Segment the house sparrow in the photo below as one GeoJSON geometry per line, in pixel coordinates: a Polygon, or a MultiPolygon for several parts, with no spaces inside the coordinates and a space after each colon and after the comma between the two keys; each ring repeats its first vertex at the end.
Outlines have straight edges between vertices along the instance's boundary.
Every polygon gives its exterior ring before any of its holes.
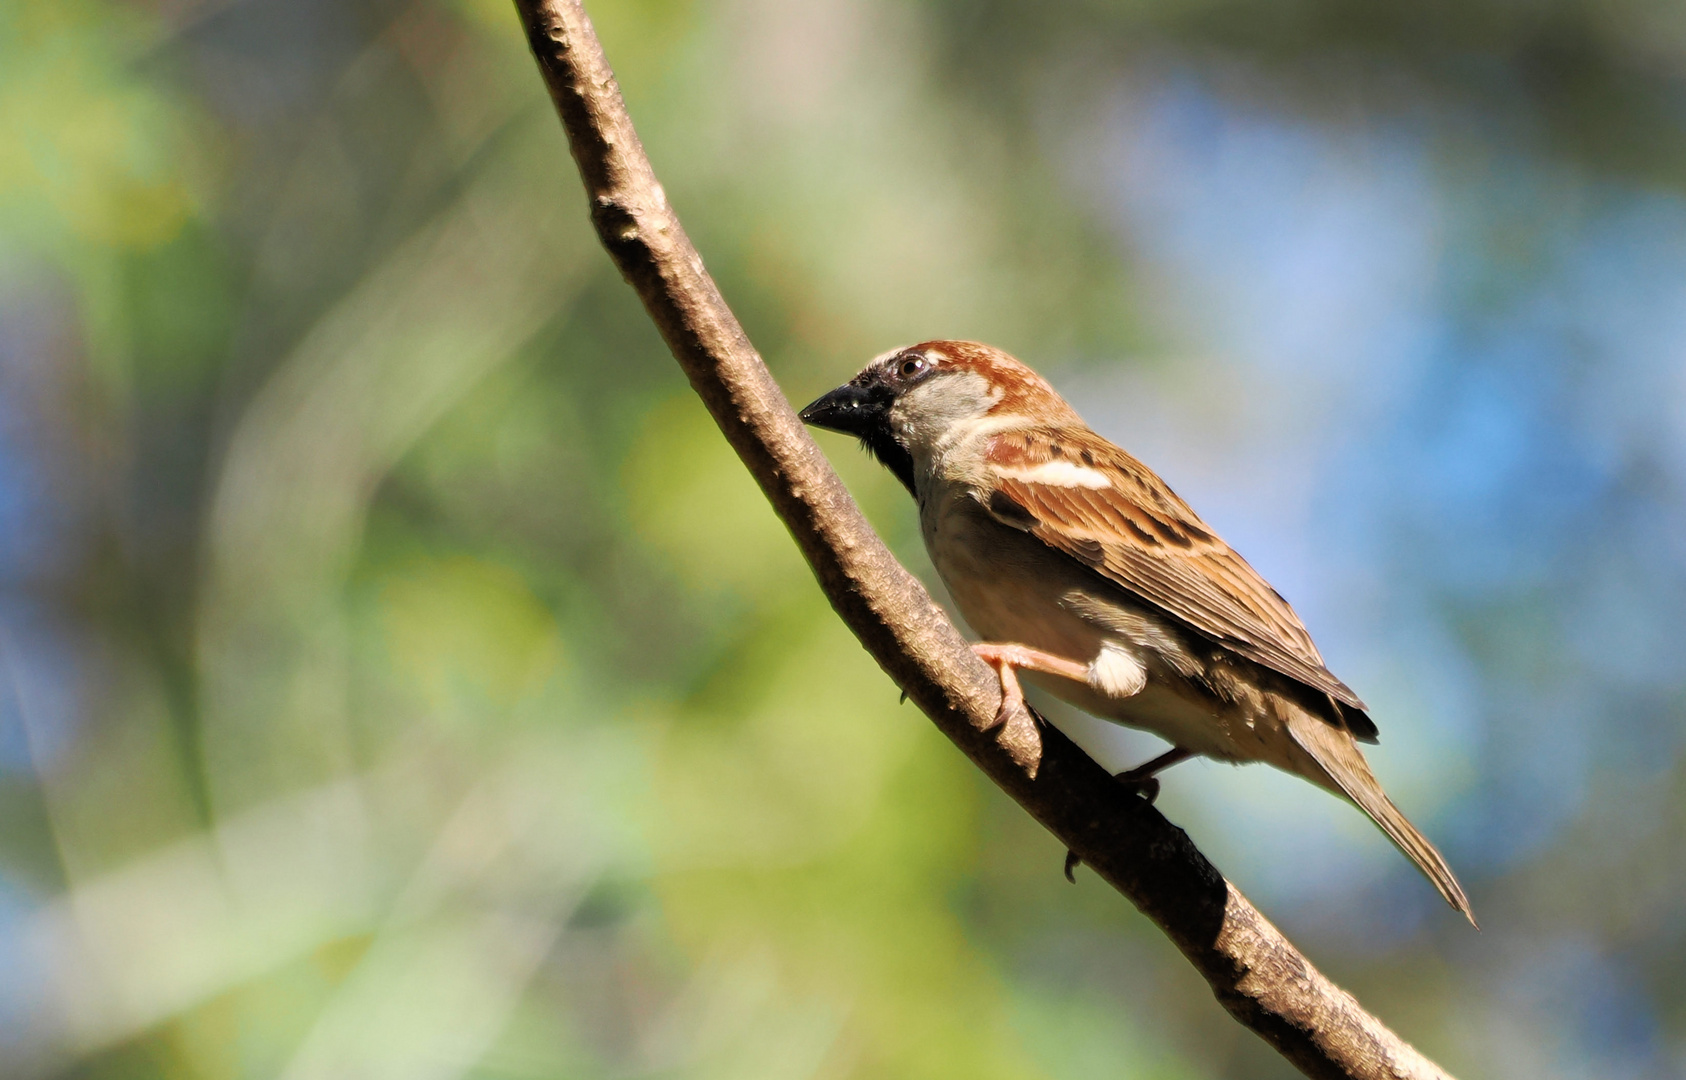
{"type": "Polygon", "coordinates": [[[806,423],[855,436],[914,494],[929,555],[967,622],[985,639],[973,649],[1001,675],[1003,722],[1025,707],[1018,675],[1097,717],[1154,732],[1174,748],[1121,778],[1155,792],[1154,772],[1196,754],[1232,762],[1263,761],[1309,780],[1357,804],[1419,868],[1452,906],[1474,921],[1466,895],[1441,855],[1386,798],[1357,744],[1376,741],[1377,730],[1359,696],[1327,670],[1307,631],[1286,601],[1146,466],[1090,429],[1046,381],[1003,351],[973,342],[933,341],[883,354],[847,383],[801,410],[806,423]]]}

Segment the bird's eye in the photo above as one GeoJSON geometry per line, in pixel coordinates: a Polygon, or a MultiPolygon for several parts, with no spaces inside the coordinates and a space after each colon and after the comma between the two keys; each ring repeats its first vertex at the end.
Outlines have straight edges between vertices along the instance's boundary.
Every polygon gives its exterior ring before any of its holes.
{"type": "Polygon", "coordinates": [[[925,360],[921,357],[910,357],[902,362],[899,369],[900,375],[905,378],[909,378],[919,373],[925,366],[925,360]]]}

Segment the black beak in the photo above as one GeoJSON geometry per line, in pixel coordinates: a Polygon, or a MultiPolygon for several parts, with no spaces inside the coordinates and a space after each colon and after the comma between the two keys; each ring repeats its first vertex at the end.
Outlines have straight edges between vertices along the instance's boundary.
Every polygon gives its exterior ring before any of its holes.
{"type": "Polygon", "coordinates": [[[889,409],[896,397],[892,389],[876,381],[863,384],[853,380],[824,395],[804,408],[799,415],[804,422],[822,428],[865,439],[884,430],[889,409]]]}
{"type": "Polygon", "coordinates": [[[914,463],[909,453],[896,442],[889,423],[889,412],[897,397],[896,391],[869,369],[850,382],[824,395],[800,411],[800,417],[805,423],[857,437],[868,451],[895,474],[911,494],[915,490],[914,463]]]}

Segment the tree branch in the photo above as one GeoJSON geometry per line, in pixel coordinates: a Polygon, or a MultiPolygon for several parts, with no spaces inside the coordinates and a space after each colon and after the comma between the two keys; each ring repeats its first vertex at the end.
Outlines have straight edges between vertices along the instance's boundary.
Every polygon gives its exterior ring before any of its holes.
{"type": "Polygon", "coordinates": [[[1310,1076],[1398,1080],[1450,1079],[1325,977],[1209,863],[1186,836],[1143,800],[1123,795],[1109,774],[1056,730],[1025,722],[991,729],[1000,700],[999,679],[972,652],[943,611],[883,545],[796,416],[711,279],[654,176],[594,30],[578,0],[515,0],[533,51],[565,127],[601,240],[638,294],[693,386],[794,537],[833,606],[874,658],[948,737],[1000,787],[1158,925],[1206,978],[1222,1005],[1310,1076]]]}

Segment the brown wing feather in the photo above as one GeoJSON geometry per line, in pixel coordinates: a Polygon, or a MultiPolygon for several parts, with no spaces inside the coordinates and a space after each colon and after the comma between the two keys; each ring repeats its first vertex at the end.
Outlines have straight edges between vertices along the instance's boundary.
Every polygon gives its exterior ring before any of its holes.
{"type": "Polygon", "coordinates": [[[1145,465],[1085,428],[1046,428],[1000,435],[989,450],[989,463],[1007,471],[996,490],[984,493],[985,505],[996,509],[1004,496],[1025,511],[1007,522],[1028,531],[1049,545],[1077,559],[1237,654],[1306,684],[1357,710],[1367,708],[1354,692],[1327,670],[1310,636],[1289,604],[1145,465]],[[1095,487],[1038,482],[1033,470],[1058,461],[1103,475],[1110,486],[1095,487]]]}

